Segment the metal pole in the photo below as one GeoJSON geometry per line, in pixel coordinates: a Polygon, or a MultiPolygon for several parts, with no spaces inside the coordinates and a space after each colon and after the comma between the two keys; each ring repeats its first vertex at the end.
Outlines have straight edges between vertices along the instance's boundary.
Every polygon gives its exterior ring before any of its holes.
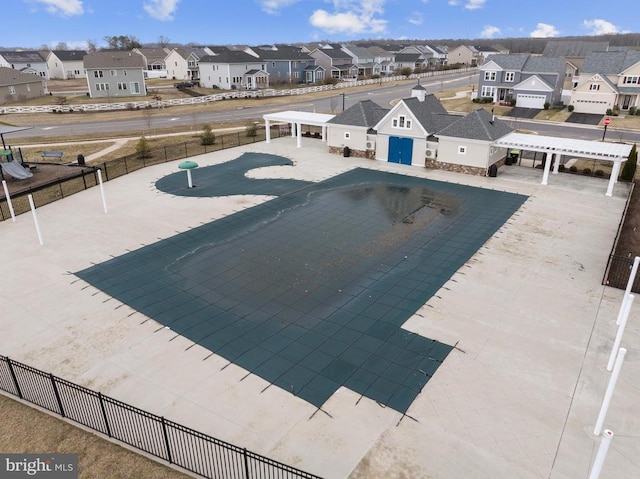
{"type": "Polygon", "coordinates": [[[105,195],[101,170],[98,170],[97,172],[100,189],[102,200],[104,213],[106,214],[108,213],[106,199],[105,195]]]}
{"type": "Polygon", "coordinates": [[[605,459],[612,439],[614,435],[612,431],[608,430],[604,430],[603,437],[590,474],[589,479],[598,479],[605,459]]]}
{"type": "Polygon", "coordinates": [[[620,348],[618,352],[614,370],[608,384],[607,388],[594,429],[594,435],[599,435],[601,431],[610,403],[613,393],[627,350],[624,348],[620,348]]]}
{"type": "Polygon", "coordinates": [[[36,212],[36,209],[34,203],[33,198],[31,194],[29,194],[28,197],[29,202],[36,230],[40,245],[44,245],[41,232],[36,212]]]}
{"type": "Polygon", "coordinates": [[[634,261],[629,279],[627,285],[625,292],[625,294],[630,294],[637,272],[638,268],[640,264],[640,256],[635,256],[634,261]]]}
{"type": "Polygon", "coordinates": [[[633,303],[635,296],[631,294],[627,296],[627,300],[625,305],[625,309],[615,338],[614,343],[607,366],[607,371],[612,371],[614,364],[615,358],[619,348],[631,307],[633,303]]]}
{"type": "Polygon", "coordinates": [[[192,170],[188,169],[187,170],[188,188],[193,188],[192,178],[191,171],[192,170]]]}
{"type": "Polygon", "coordinates": [[[2,180],[3,187],[5,196],[13,222],[15,223],[16,221],[14,209],[12,203],[12,202],[8,189],[7,185],[6,180],[2,180]]]}

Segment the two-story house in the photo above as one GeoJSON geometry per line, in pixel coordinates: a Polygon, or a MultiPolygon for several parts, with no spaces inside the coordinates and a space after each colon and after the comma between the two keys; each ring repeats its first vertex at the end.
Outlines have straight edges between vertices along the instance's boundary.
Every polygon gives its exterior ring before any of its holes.
{"type": "Polygon", "coordinates": [[[269,74],[269,81],[272,85],[278,82],[291,83],[315,83],[324,79],[323,68],[316,68],[316,63],[315,59],[298,47],[286,45],[273,45],[271,46],[261,46],[249,48],[245,51],[256,56],[266,65],[266,69],[269,74]]]}
{"type": "Polygon", "coordinates": [[[347,44],[342,46],[343,51],[350,55],[354,64],[358,67],[358,77],[369,77],[380,74],[380,64],[376,60],[374,52],[367,48],[354,46],[354,45],[347,44]]]}
{"type": "Polygon", "coordinates": [[[396,75],[404,69],[409,69],[413,72],[423,70],[428,64],[428,60],[420,53],[396,53],[394,56],[394,64],[396,75]]]}
{"type": "Polygon", "coordinates": [[[315,59],[317,65],[322,66],[330,77],[337,79],[350,79],[357,78],[358,72],[358,67],[352,63],[354,58],[340,48],[330,47],[328,48],[316,48],[309,55],[315,59]]]}
{"type": "Polygon", "coordinates": [[[165,48],[134,48],[133,52],[143,56],[145,68],[144,71],[145,78],[167,78],[168,74],[165,60],[169,52],[169,50],[165,48]]]}
{"type": "Polygon", "coordinates": [[[216,55],[208,55],[199,59],[199,70],[200,86],[205,88],[240,89],[251,90],[269,88],[269,74],[266,69],[266,63],[256,56],[242,51],[228,50],[222,50],[216,55]]]}
{"type": "Polygon", "coordinates": [[[506,55],[498,54],[491,57],[479,70],[478,96],[492,98],[494,102],[510,102],[514,99],[517,107],[543,109],[546,104],[552,105],[559,103],[561,99],[565,68],[564,58],[545,57],[529,55],[506,55]]]}
{"type": "Polygon", "coordinates": [[[48,53],[46,60],[50,78],[53,79],[65,79],[81,78],[85,75],[83,59],[87,52],[83,50],[53,50],[48,53]]]}
{"type": "Polygon", "coordinates": [[[627,111],[632,107],[636,108],[640,107],[640,51],[634,50],[626,50],[624,51],[592,52],[585,59],[578,80],[577,84],[572,93],[570,104],[574,106],[574,111],[582,113],[605,114],[608,109],[614,110],[627,111]]]}
{"type": "Polygon", "coordinates": [[[483,64],[487,61],[489,57],[500,53],[498,50],[492,47],[488,47],[468,45],[461,45],[449,50],[447,56],[449,64],[464,64],[470,66],[478,66],[483,64]]]}
{"type": "Polygon", "coordinates": [[[12,68],[4,67],[0,67],[0,104],[4,104],[16,102],[22,102],[29,99],[38,97],[46,94],[45,80],[40,76],[30,73],[24,73],[12,68]]]}
{"type": "Polygon", "coordinates": [[[12,68],[25,73],[31,73],[42,77],[46,79],[50,78],[46,61],[38,51],[0,51],[0,67],[12,68]]]}
{"type": "Polygon", "coordinates": [[[115,98],[136,96],[140,97],[147,96],[144,73],[145,66],[143,57],[139,54],[128,51],[102,51],[84,55],[84,64],[89,93],[92,98],[115,98]]]}
{"type": "Polygon", "coordinates": [[[200,47],[188,47],[176,47],[170,51],[165,59],[165,65],[167,69],[167,77],[177,80],[199,81],[199,59],[210,54],[200,47]]]}

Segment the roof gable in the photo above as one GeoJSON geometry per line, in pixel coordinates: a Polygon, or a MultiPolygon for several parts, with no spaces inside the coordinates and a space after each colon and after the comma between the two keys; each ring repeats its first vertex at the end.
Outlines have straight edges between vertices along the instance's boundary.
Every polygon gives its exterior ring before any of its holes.
{"type": "Polygon", "coordinates": [[[384,108],[377,104],[371,100],[365,100],[359,102],[328,121],[331,124],[355,126],[370,128],[373,128],[389,111],[389,109],[384,108]]]}
{"type": "Polygon", "coordinates": [[[484,109],[480,108],[471,112],[465,116],[456,120],[436,134],[436,136],[452,137],[491,142],[496,140],[514,131],[507,123],[496,118],[490,113],[484,109]]]}
{"type": "Polygon", "coordinates": [[[552,92],[554,89],[546,82],[537,75],[532,75],[519,83],[512,88],[515,90],[537,91],[546,92],[552,92]]]}

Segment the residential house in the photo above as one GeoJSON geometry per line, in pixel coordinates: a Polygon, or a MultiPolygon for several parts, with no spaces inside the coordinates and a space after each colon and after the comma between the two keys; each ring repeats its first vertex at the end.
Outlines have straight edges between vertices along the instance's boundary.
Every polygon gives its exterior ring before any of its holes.
{"type": "Polygon", "coordinates": [[[87,52],[83,50],[53,50],[48,53],[46,60],[50,78],[67,80],[65,79],[81,78],[85,76],[83,59],[87,52]]]}
{"type": "Polygon", "coordinates": [[[0,67],[6,67],[15,69],[24,73],[30,73],[38,75],[46,79],[50,78],[46,61],[38,51],[0,51],[0,67]]]}
{"type": "Polygon", "coordinates": [[[396,74],[396,64],[394,59],[396,55],[391,51],[387,50],[382,47],[374,45],[367,48],[374,54],[374,62],[380,65],[380,76],[391,76],[396,74]]]}
{"type": "Polygon", "coordinates": [[[315,59],[298,47],[285,45],[267,46],[253,47],[245,51],[256,56],[266,65],[266,69],[269,75],[269,81],[272,85],[277,82],[292,83],[296,84],[301,83],[315,83],[324,80],[324,69],[317,67],[315,59]]]}
{"type": "Polygon", "coordinates": [[[4,104],[27,100],[45,95],[47,92],[44,79],[40,76],[30,73],[24,73],[12,68],[4,67],[0,67],[0,104],[4,104]]]}
{"type": "Polygon", "coordinates": [[[170,50],[166,48],[134,48],[133,52],[143,56],[145,66],[144,71],[145,78],[167,78],[168,74],[166,64],[166,58],[170,50]]]}
{"type": "Polygon", "coordinates": [[[266,69],[265,62],[259,58],[243,51],[221,50],[219,54],[203,56],[199,61],[200,79],[200,86],[206,88],[239,89],[248,90],[269,88],[269,74],[266,69]]]}
{"type": "Polygon", "coordinates": [[[448,52],[446,47],[442,46],[430,45],[428,44],[424,46],[426,50],[432,52],[428,60],[430,67],[435,68],[442,67],[448,63],[448,52]]]}
{"type": "Polygon", "coordinates": [[[90,97],[95,98],[146,97],[146,89],[144,71],[145,67],[144,58],[139,54],[127,51],[98,51],[84,56],[84,64],[90,97]]]}
{"type": "Polygon", "coordinates": [[[380,106],[371,100],[364,100],[350,107],[327,122],[327,144],[331,153],[342,154],[345,148],[349,148],[350,155],[374,159],[376,147],[376,133],[373,127],[388,113],[389,109],[380,106]]]}
{"type": "Polygon", "coordinates": [[[380,74],[380,64],[376,60],[374,52],[366,48],[355,46],[348,44],[342,46],[343,51],[344,51],[352,57],[352,62],[358,67],[358,77],[369,77],[380,74]]]}
{"type": "Polygon", "coordinates": [[[542,55],[548,57],[561,57],[565,58],[566,65],[562,96],[563,102],[567,104],[570,102],[572,91],[578,84],[577,80],[579,76],[585,59],[587,55],[593,52],[599,52],[609,51],[609,43],[605,41],[555,40],[549,40],[546,45],[542,55]]]}
{"type": "Polygon", "coordinates": [[[330,77],[337,79],[352,79],[357,78],[358,72],[358,67],[353,64],[353,58],[347,53],[341,49],[337,48],[316,48],[309,55],[315,59],[317,65],[322,66],[330,77]]]}
{"type": "Polygon", "coordinates": [[[461,45],[449,50],[447,55],[449,64],[462,64],[470,66],[478,66],[484,64],[491,55],[501,54],[498,50],[492,47],[485,47],[469,45],[461,45]]]}
{"type": "Polygon", "coordinates": [[[626,112],[631,108],[640,108],[640,50],[627,50],[625,51],[593,52],[587,55],[578,79],[578,83],[572,93],[570,104],[574,106],[574,111],[580,113],[604,114],[610,109],[626,112]]]}
{"type": "Polygon", "coordinates": [[[402,70],[406,69],[410,69],[412,73],[416,71],[419,71],[424,69],[428,63],[427,61],[421,53],[396,53],[394,57],[394,65],[396,74],[399,74],[402,70]]]}
{"type": "Polygon", "coordinates": [[[547,57],[528,55],[508,55],[498,54],[491,56],[487,62],[480,67],[479,74],[478,92],[480,97],[490,97],[495,102],[510,102],[515,99],[517,107],[543,109],[546,104],[552,105],[560,103],[565,70],[565,62],[563,58],[547,57]]]}
{"type": "Polygon", "coordinates": [[[199,59],[209,54],[204,49],[197,47],[176,47],[170,51],[165,59],[165,65],[167,69],[167,76],[175,80],[199,81],[199,59]]]}
{"type": "Polygon", "coordinates": [[[420,55],[413,70],[422,70],[427,68],[432,65],[433,61],[433,51],[425,46],[421,45],[410,45],[399,50],[396,55],[396,60],[398,56],[402,56],[406,54],[416,54],[420,55]]]}

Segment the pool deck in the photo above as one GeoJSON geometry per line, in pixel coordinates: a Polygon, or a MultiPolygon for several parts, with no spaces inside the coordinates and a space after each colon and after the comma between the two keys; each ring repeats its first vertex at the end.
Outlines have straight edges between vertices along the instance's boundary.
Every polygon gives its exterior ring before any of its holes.
{"type": "MultiPolygon", "coordinates": [[[[155,181],[177,170],[178,161],[141,170],[104,184],[109,212],[104,214],[98,187],[37,209],[45,246],[40,247],[30,213],[0,223],[4,285],[0,290],[0,353],[221,439],[326,478],[559,478],[587,477],[600,441],[592,432],[610,374],[605,369],[616,332],[615,321],[623,292],[600,285],[627,195],[627,184],[616,185],[613,197],[605,198],[606,180],[567,174],[550,175],[549,186],[540,185],[542,170],[515,166],[503,166],[495,178],[476,177],[328,154],[322,141],[303,138],[301,150],[295,147],[295,139],[285,138],[194,157],[200,167],[230,161],[246,151],[271,153],[292,159],[296,165],[270,167],[249,172],[255,178],[289,178],[317,182],[357,167],[367,168],[529,195],[523,206],[403,327],[447,344],[458,344],[407,411],[408,417],[341,387],[318,414],[314,406],[286,392],[247,372],[114,300],[71,274],[98,263],[271,199],[263,196],[234,196],[211,198],[177,197],[157,191],[155,181]]],[[[628,350],[604,426],[615,433],[601,477],[637,477],[640,473],[640,354],[640,316],[637,303],[631,312],[622,345],[628,350]]]]}

